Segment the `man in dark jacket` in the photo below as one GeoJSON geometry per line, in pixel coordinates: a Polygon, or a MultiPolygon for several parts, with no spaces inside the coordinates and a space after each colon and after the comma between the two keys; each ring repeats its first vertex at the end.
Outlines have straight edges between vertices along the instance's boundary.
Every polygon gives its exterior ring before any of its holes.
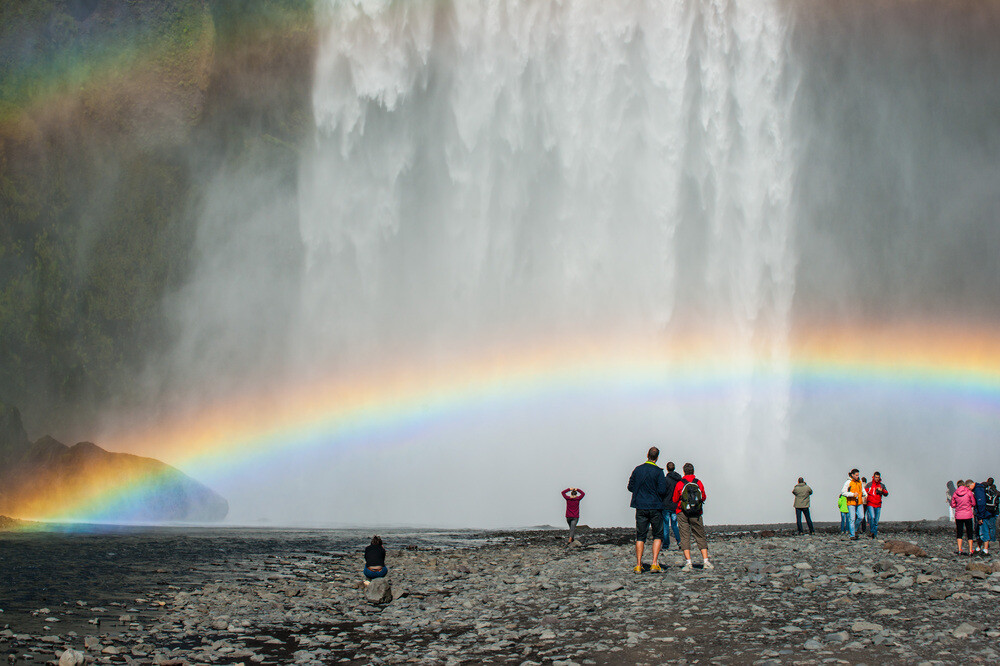
{"type": "Polygon", "coordinates": [[[978,556],[988,555],[988,540],[986,543],[986,551],[984,552],[983,532],[982,528],[986,515],[986,488],[983,482],[973,483],[971,488],[973,492],[975,501],[974,514],[974,525],[977,538],[975,552],[972,554],[978,556]]]}
{"type": "Polygon", "coordinates": [[[658,447],[649,448],[647,461],[634,469],[628,481],[627,490],[632,493],[631,507],[635,509],[636,521],[636,550],[637,564],[633,571],[640,574],[643,570],[642,558],[647,532],[651,528],[654,539],[653,546],[651,571],[658,572],[662,570],[657,562],[662,543],[661,537],[663,530],[662,509],[667,486],[663,470],[656,465],[659,453],[658,447]]]}
{"type": "Polygon", "coordinates": [[[666,464],[666,479],[667,491],[664,497],[663,506],[664,527],[663,534],[663,547],[669,549],[670,545],[670,532],[673,531],[675,541],[680,545],[680,536],[677,521],[676,505],[672,499],[676,483],[682,480],[682,475],[675,471],[675,464],[671,461],[666,464]]]}

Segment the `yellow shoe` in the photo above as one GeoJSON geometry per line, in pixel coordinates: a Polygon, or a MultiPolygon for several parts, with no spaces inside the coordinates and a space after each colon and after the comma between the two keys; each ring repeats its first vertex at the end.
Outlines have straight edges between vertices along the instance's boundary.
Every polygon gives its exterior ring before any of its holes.
{"type": "Polygon", "coordinates": [[[650,569],[651,572],[662,572],[662,570],[660,566],[656,563],[653,563],[650,569]]]}
{"type": "Polygon", "coordinates": [[[633,570],[636,573],[642,573],[643,571],[643,569],[641,565],[636,565],[633,570]]]}

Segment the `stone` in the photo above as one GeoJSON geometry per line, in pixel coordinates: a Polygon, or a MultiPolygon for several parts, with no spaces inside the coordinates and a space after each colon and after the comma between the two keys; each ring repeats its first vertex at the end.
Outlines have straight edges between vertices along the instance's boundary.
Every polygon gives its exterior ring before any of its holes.
{"type": "Polygon", "coordinates": [[[82,666],[85,661],[85,655],[81,652],[71,649],[66,649],[61,655],[58,662],[58,666],[82,666]]]}
{"type": "Polygon", "coordinates": [[[912,555],[916,557],[927,557],[927,553],[922,548],[916,544],[911,542],[899,540],[886,540],[883,544],[883,548],[893,554],[906,555],[912,555]]]}
{"type": "Polygon", "coordinates": [[[890,588],[895,589],[906,589],[912,587],[914,584],[914,579],[909,576],[903,576],[900,580],[896,582],[889,585],[890,588]]]}
{"type": "Polygon", "coordinates": [[[387,604],[393,600],[391,585],[386,577],[373,579],[365,589],[364,593],[365,597],[369,602],[377,604],[387,604]]]}
{"type": "Polygon", "coordinates": [[[955,638],[967,638],[980,630],[980,627],[974,624],[966,622],[963,622],[951,632],[955,638]]]}
{"type": "Polygon", "coordinates": [[[821,650],[825,647],[824,644],[817,640],[813,639],[809,639],[803,644],[803,648],[810,651],[821,650]]]}
{"type": "Polygon", "coordinates": [[[851,631],[854,633],[860,633],[864,632],[871,633],[880,632],[883,630],[883,626],[879,624],[870,622],[863,620],[857,620],[851,626],[851,631]]]}

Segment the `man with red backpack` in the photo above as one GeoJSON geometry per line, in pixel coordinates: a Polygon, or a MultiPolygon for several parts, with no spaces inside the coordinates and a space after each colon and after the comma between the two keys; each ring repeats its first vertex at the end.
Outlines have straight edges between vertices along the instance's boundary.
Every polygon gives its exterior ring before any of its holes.
{"type": "Polygon", "coordinates": [[[703,569],[709,570],[715,568],[708,560],[707,540],[702,517],[703,511],[703,505],[706,499],[704,487],[701,481],[694,476],[694,466],[690,463],[685,463],[683,467],[684,475],[674,488],[673,500],[677,507],[676,509],[680,534],[681,545],[686,562],[681,571],[689,571],[693,569],[690,552],[690,541],[693,534],[703,557],[703,569]]]}

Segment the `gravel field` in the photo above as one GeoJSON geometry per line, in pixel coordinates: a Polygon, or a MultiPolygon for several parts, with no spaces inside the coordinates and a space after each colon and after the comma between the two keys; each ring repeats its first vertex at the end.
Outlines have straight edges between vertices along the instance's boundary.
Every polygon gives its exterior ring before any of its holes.
{"type": "Polygon", "coordinates": [[[361,584],[362,551],[371,534],[362,531],[165,528],[95,528],[89,531],[0,532],[0,653],[11,663],[195,664],[486,663],[522,664],[715,663],[994,663],[999,659],[996,604],[1000,597],[1000,561],[955,556],[952,527],[946,523],[884,523],[880,540],[845,541],[833,526],[821,524],[815,536],[797,536],[789,526],[709,526],[710,553],[715,569],[686,572],[676,548],[660,555],[665,572],[634,574],[633,529],[580,529],[578,542],[569,547],[561,530],[534,530],[499,532],[386,531],[389,590],[361,584]]]}

